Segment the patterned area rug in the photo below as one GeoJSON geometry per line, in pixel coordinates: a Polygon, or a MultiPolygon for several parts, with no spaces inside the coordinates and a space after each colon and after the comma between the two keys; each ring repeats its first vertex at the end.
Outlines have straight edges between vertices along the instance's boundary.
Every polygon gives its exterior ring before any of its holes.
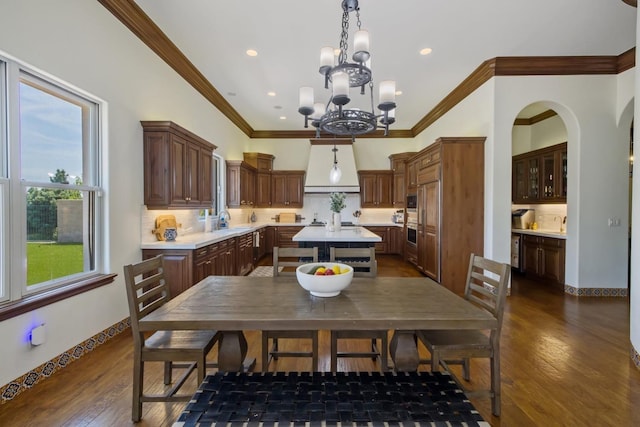
{"type": "MultiPolygon", "coordinates": [[[[273,266],[258,266],[247,276],[260,277],[272,277],[273,275],[273,266]]],[[[278,271],[282,271],[282,267],[280,267],[278,271]]]]}
{"type": "Polygon", "coordinates": [[[306,373],[270,373],[249,372],[245,373],[218,373],[207,376],[173,427],[203,426],[274,427],[295,426],[322,427],[395,426],[399,427],[444,426],[489,426],[449,375],[441,372],[397,373],[330,373],[326,372],[306,373]]]}

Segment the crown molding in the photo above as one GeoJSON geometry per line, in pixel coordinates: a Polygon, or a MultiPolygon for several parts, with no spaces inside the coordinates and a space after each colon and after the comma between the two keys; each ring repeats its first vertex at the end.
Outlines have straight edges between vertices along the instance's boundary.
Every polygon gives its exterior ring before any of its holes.
{"type": "MultiPolygon", "coordinates": [[[[485,61],[410,129],[389,130],[388,138],[413,138],[426,129],[487,81],[496,76],[555,75],[617,74],[635,67],[635,47],[618,56],[516,57],[498,57],[485,61]]],[[[133,0],[97,0],[143,42],[243,132],[252,139],[266,138],[275,139],[308,139],[315,138],[316,134],[315,130],[302,131],[254,130],[246,121],[144,12],[133,0]]],[[[366,138],[384,138],[384,132],[380,130],[364,136],[366,138]]],[[[622,0],[628,4],[637,8],[637,0],[622,0]]],[[[334,135],[320,135],[330,137],[334,135]]]]}
{"type": "Polygon", "coordinates": [[[253,131],[251,127],[206,78],[133,0],[97,0],[166,63],[172,68],[242,131],[249,137],[253,131]]]}
{"type": "Polygon", "coordinates": [[[547,110],[534,116],[530,118],[518,118],[514,121],[514,125],[519,126],[517,125],[524,126],[529,126],[545,120],[552,117],[556,116],[558,114],[553,110],[547,110]]]}

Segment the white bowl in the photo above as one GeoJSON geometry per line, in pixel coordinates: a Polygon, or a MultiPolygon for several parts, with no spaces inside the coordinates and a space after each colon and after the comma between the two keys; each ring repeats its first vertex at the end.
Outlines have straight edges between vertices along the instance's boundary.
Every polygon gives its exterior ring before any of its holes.
{"type": "Polygon", "coordinates": [[[312,295],[320,297],[329,297],[336,296],[351,283],[353,276],[353,268],[345,264],[328,262],[322,262],[320,263],[309,263],[301,265],[296,269],[296,276],[299,284],[305,289],[309,291],[312,295]],[[347,269],[349,272],[335,275],[317,275],[307,274],[311,271],[316,267],[321,266],[329,268],[337,265],[342,269],[347,269]]]}

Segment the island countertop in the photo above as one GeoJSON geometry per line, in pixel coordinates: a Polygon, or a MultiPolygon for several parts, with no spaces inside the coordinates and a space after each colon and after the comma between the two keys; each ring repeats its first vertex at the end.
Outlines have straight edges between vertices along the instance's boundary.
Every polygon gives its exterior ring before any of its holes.
{"type": "Polygon", "coordinates": [[[306,226],[299,232],[293,236],[292,241],[297,242],[381,242],[382,238],[378,235],[361,226],[346,226],[341,228],[341,231],[328,231],[325,227],[319,226],[306,226]]]}

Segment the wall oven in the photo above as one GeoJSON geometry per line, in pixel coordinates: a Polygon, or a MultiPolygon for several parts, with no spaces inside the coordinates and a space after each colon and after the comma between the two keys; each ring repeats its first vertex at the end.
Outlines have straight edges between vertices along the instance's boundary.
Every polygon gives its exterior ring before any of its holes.
{"type": "Polygon", "coordinates": [[[407,225],[406,229],[407,235],[407,242],[412,245],[415,246],[417,245],[417,218],[408,216],[407,221],[407,225]]]}

